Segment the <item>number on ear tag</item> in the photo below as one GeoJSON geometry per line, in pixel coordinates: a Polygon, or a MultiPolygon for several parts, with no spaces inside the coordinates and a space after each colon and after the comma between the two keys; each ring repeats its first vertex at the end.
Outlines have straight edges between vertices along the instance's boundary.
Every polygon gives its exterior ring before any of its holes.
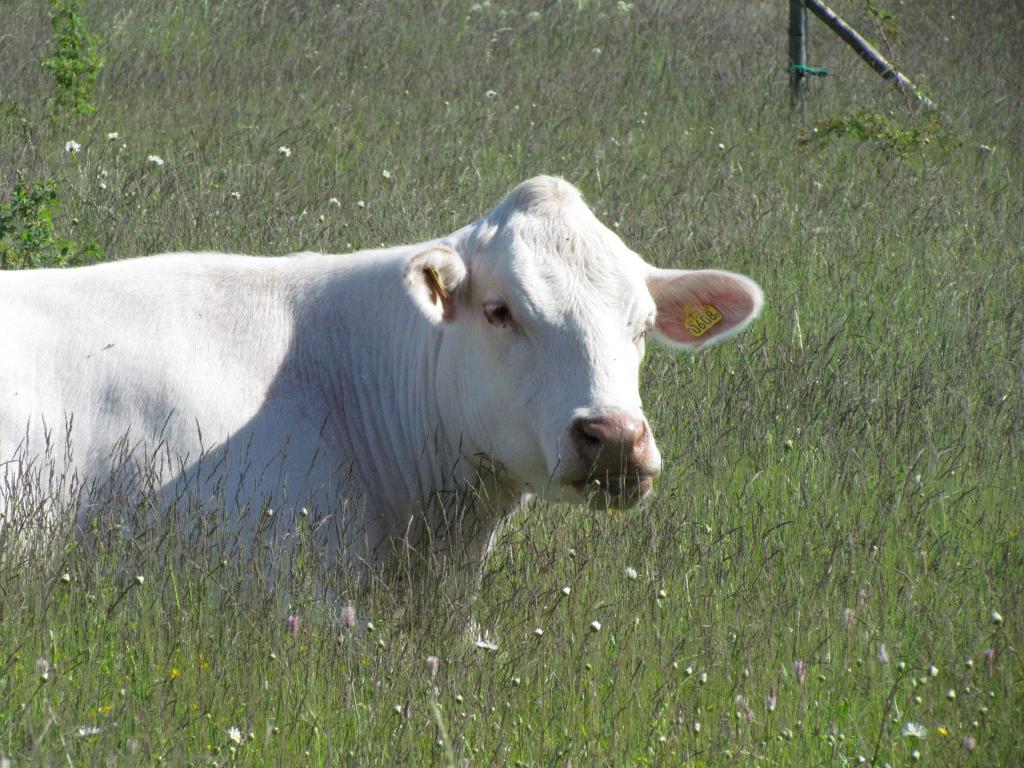
{"type": "Polygon", "coordinates": [[[696,337],[702,336],[709,330],[723,320],[723,315],[717,308],[712,305],[708,304],[699,309],[696,309],[689,313],[684,322],[688,330],[696,337]]]}

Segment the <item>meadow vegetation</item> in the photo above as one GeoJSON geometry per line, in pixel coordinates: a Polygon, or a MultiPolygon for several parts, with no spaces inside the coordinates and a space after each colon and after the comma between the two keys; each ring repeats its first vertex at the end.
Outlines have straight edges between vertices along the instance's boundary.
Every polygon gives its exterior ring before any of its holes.
{"type": "MultiPolygon", "coordinates": [[[[239,557],[218,537],[174,545],[177,519],[156,522],[111,498],[111,521],[135,515],[143,526],[98,525],[86,539],[54,531],[56,558],[0,537],[0,755],[15,765],[851,765],[1019,765],[1024,758],[1024,538],[1024,108],[1024,26],[1016,3],[834,1],[831,5],[870,35],[881,7],[900,63],[945,111],[938,129],[812,19],[810,63],[833,73],[812,83],[804,114],[790,113],[786,64],[786,2],[402,2],[91,2],[78,8],[80,69],[51,65],[59,35],[42,3],[13,0],[0,9],[0,248],[6,268],[61,265],[183,249],[279,254],[306,249],[338,252],[436,237],[478,217],[519,181],[541,172],[566,176],[631,247],[659,266],[725,268],[749,274],[766,289],[766,312],[742,337],[693,359],[649,346],[641,392],[666,465],[649,505],[620,514],[536,503],[515,518],[489,561],[475,612],[497,646],[467,643],[445,587],[421,595],[398,576],[355,587],[342,567],[323,568],[316,551],[299,545],[287,565],[291,578],[267,584],[261,552],[239,557]],[[56,71],[84,71],[81,90],[62,100],[56,71]]],[[[22,516],[39,515],[48,502],[43,487],[19,504],[22,516]]]]}

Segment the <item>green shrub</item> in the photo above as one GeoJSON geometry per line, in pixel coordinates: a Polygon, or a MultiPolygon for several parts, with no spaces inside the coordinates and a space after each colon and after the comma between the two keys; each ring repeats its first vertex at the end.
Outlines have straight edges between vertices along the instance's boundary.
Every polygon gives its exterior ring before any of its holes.
{"type": "Polygon", "coordinates": [[[58,196],[59,180],[27,181],[20,177],[13,188],[9,201],[0,204],[0,269],[20,269],[36,267],[61,267],[102,258],[102,251],[95,242],[82,249],[74,240],[58,235],[54,225],[54,218],[60,206],[58,196]]]}
{"type": "Polygon", "coordinates": [[[951,149],[963,144],[957,135],[948,129],[935,117],[927,117],[908,127],[903,127],[896,119],[870,109],[862,109],[851,114],[830,117],[817,123],[812,132],[803,134],[798,141],[803,145],[824,143],[834,138],[849,138],[863,142],[874,142],[880,149],[900,155],[931,146],[943,149],[951,149]]]}
{"type": "Polygon", "coordinates": [[[52,75],[56,81],[58,91],[55,104],[62,107],[67,107],[79,113],[90,113],[96,111],[92,99],[98,73],[105,61],[97,51],[98,37],[87,29],[84,19],[78,10],[78,0],[51,0],[50,18],[53,31],[52,39],[56,49],[53,55],[44,59],[41,64],[43,72],[52,75]]]}

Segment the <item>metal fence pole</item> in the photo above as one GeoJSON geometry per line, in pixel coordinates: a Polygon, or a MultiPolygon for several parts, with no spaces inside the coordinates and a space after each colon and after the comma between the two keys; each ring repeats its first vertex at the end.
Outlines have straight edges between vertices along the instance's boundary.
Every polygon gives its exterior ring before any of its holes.
{"type": "Polygon", "coordinates": [[[805,93],[807,88],[806,65],[807,43],[806,39],[807,19],[807,9],[804,0],[790,0],[789,27],[789,47],[791,108],[803,110],[805,93]]]}

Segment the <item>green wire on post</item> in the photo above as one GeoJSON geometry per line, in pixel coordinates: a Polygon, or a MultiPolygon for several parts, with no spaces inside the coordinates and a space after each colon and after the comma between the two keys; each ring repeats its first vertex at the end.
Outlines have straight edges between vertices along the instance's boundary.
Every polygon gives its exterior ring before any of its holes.
{"type": "Polygon", "coordinates": [[[795,64],[791,64],[787,70],[791,72],[800,72],[807,75],[811,75],[819,77],[823,77],[830,74],[829,70],[823,68],[819,68],[795,64]]]}

